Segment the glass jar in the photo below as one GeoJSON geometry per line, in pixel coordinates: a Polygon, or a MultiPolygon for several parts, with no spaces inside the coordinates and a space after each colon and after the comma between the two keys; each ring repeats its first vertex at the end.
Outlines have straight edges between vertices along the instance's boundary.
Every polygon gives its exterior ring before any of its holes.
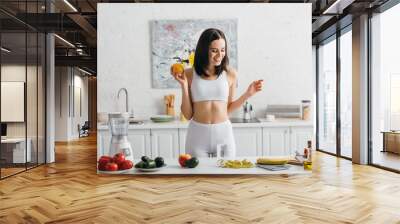
{"type": "Polygon", "coordinates": [[[302,111],[301,109],[302,115],[302,120],[308,120],[310,119],[311,111],[311,101],[309,100],[303,100],[301,101],[301,105],[302,111]]]}

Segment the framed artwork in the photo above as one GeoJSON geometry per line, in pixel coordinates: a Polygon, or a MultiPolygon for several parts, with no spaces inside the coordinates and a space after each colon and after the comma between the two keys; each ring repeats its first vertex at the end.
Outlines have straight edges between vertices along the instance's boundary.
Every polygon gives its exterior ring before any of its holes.
{"type": "Polygon", "coordinates": [[[193,64],[194,53],[198,39],[204,30],[210,28],[216,28],[222,30],[226,36],[228,49],[229,65],[236,69],[237,69],[237,19],[208,20],[202,19],[198,19],[194,20],[157,20],[151,21],[151,39],[152,75],[152,87],[161,89],[168,88],[179,88],[179,84],[170,74],[170,66],[174,63],[179,62],[183,62],[186,67],[191,67],[193,64]]]}

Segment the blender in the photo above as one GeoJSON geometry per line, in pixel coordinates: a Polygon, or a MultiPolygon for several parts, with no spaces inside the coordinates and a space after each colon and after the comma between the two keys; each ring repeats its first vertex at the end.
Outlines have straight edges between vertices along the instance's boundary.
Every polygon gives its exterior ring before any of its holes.
{"type": "Polygon", "coordinates": [[[133,161],[133,153],[130,142],[128,140],[127,136],[128,132],[129,118],[129,114],[127,113],[116,113],[114,114],[109,114],[109,125],[111,136],[110,148],[109,150],[110,156],[114,156],[117,153],[122,153],[125,155],[125,159],[133,161]]]}

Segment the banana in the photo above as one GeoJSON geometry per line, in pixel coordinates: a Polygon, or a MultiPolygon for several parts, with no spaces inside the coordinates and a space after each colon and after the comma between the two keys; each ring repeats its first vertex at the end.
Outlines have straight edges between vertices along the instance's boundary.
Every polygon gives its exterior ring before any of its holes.
{"type": "Polygon", "coordinates": [[[222,160],[218,161],[220,166],[224,168],[250,168],[254,167],[254,164],[251,162],[245,159],[241,161],[239,160],[222,160]]]}
{"type": "Polygon", "coordinates": [[[288,157],[262,157],[257,159],[257,164],[268,165],[282,165],[287,163],[289,159],[288,157]]]}

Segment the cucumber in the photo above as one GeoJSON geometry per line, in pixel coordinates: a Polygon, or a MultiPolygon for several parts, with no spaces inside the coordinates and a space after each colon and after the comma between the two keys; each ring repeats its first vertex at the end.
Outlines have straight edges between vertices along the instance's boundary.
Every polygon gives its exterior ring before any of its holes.
{"type": "Polygon", "coordinates": [[[144,168],[145,163],[142,161],[138,162],[136,165],[135,163],[135,168],[144,168]]]}

